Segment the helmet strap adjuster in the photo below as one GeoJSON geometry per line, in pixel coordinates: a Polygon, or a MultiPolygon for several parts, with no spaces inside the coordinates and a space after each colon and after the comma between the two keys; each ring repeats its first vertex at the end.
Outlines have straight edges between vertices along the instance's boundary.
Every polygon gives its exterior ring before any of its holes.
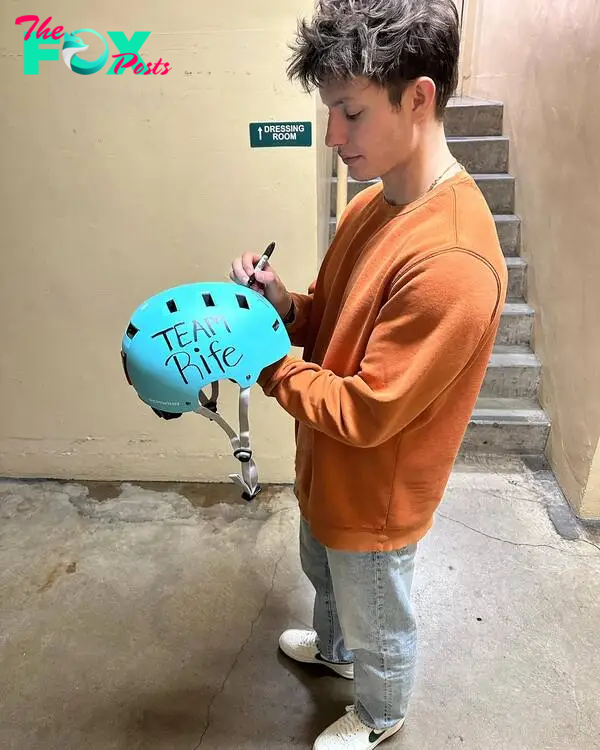
{"type": "Polygon", "coordinates": [[[233,455],[241,462],[246,463],[252,458],[252,451],[253,450],[249,449],[240,448],[233,451],[233,455]]]}
{"type": "Polygon", "coordinates": [[[238,435],[235,431],[217,410],[217,403],[219,391],[219,382],[215,381],[211,383],[211,394],[208,398],[201,389],[198,394],[199,405],[196,411],[211,421],[216,421],[229,437],[233,450],[233,456],[241,463],[241,473],[228,475],[241,488],[243,499],[250,501],[260,493],[262,489],[258,481],[258,471],[253,458],[253,452],[250,445],[249,418],[249,401],[250,387],[240,387],[239,404],[239,416],[240,430],[238,435]]]}

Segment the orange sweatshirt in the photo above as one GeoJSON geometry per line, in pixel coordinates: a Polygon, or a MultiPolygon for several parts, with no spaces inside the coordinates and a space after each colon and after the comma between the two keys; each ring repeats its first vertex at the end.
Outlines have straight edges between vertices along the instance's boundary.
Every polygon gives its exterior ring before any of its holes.
{"type": "Polygon", "coordinates": [[[290,355],[262,371],[259,383],[296,421],[296,491],[302,513],[316,538],[329,548],[353,551],[391,550],[419,541],[431,527],[434,513],[441,500],[484,378],[506,296],[507,272],[491,211],[473,179],[463,171],[404,208],[390,207],[383,198],[381,182],[360,192],[348,205],[309,295],[292,294],[297,315],[288,329],[293,345],[304,347],[303,360],[290,355]]]}

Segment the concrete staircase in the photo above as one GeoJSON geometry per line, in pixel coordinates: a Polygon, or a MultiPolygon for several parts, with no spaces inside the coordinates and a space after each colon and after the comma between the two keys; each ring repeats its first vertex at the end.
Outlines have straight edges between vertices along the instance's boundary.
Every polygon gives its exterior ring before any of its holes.
{"type": "MultiPolygon", "coordinates": [[[[527,303],[527,264],[520,256],[520,219],[515,213],[515,179],[508,173],[509,140],[502,135],[503,107],[501,103],[465,98],[451,100],[445,119],[447,140],[452,153],[472,175],[481,189],[494,215],[509,274],[508,296],[494,350],[476,407],[472,415],[462,449],[464,453],[537,455],[544,451],[551,424],[537,399],[540,377],[540,362],[530,348],[534,311],[527,303]]],[[[370,184],[348,179],[348,199],[370,184]]],[[[335,158],[331,189],[331,207],[335,211],[337,182],[335,158]]],[[[331,216],[330,237],[335,232],[335,219],[331,216]]]]}

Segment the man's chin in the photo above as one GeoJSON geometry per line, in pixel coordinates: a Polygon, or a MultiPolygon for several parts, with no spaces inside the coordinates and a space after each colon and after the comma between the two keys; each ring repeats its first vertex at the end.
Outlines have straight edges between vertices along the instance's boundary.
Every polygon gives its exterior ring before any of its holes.
{"type": "Polygon", "coordinates": [[[376,179],[377,175],[372,173],[369,169],[368,164],[365,163],[363,159],[358,159],[356,162],[348,164],[348,174],[353,180],[360,181],[368,181],[376,179]]]}

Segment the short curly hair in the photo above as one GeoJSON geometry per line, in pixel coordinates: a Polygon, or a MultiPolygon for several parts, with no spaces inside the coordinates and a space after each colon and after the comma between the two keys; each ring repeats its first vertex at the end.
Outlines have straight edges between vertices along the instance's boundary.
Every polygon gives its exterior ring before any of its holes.
{"type": "Polygon", "coordinates": [[[442,119],[449,99],[457,88],[460,41],[458,12],[453,0],[318,0],[314,15],[310,23],[304,19],[298,22],[296,41],[289,46],[293,52],[286,70],[290,80],[298,79],[307,92],[335,80],[346,80],[362,76],[387,89],[391,104],[398,107],[404,91],[409,82],[421,76],[431,77],[436,86],[436,117],[442,119]]]}

